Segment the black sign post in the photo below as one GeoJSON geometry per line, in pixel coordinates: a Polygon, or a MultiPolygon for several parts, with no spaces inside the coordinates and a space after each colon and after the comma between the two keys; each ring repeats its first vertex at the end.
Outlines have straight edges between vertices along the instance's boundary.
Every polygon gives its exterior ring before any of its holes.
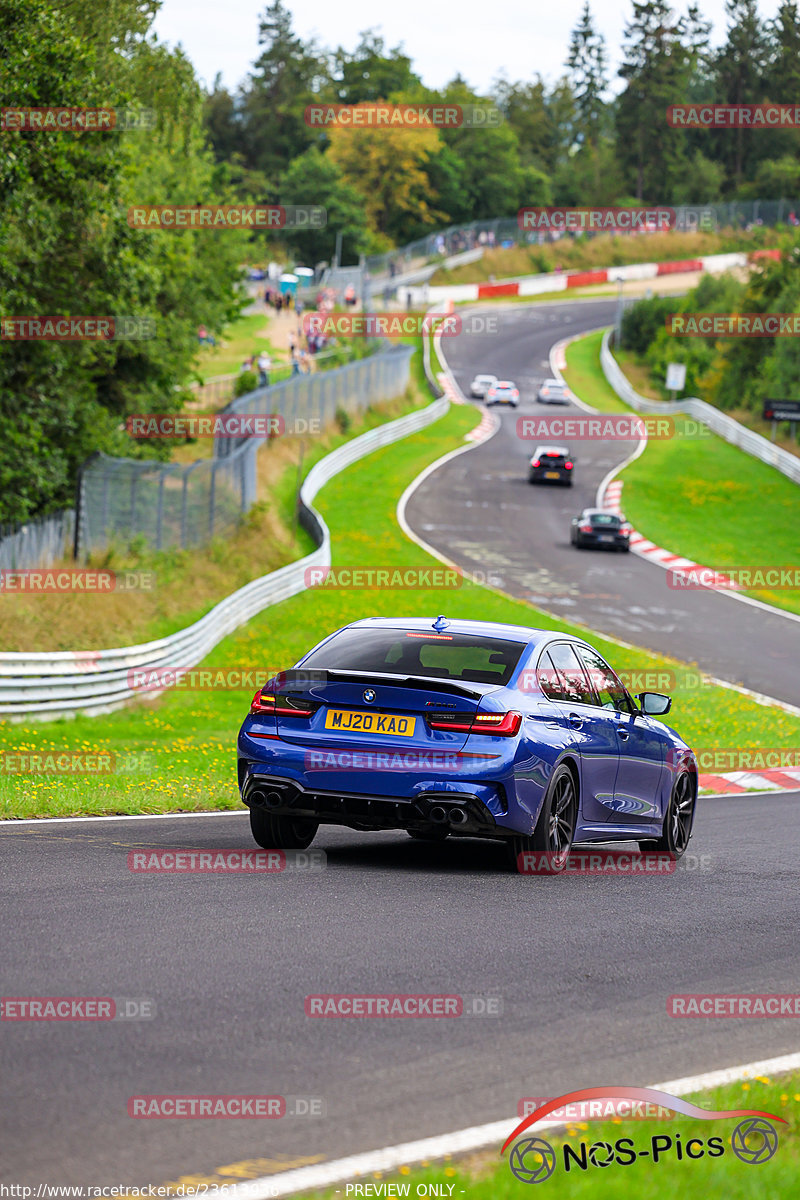
{"type": "Polygon", "coordinates": [[[778,421],[787,421],[791,423],[791,435],[794,440],[796,436],[797,424],[800,420],[800,400],[764,400],[763,405],[763,418],[772,422],[771,440],[775,441],[778,421]]]}

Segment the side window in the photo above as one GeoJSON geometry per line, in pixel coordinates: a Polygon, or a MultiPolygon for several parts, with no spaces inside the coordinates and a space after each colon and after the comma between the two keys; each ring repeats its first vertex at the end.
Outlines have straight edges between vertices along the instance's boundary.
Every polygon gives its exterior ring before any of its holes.
{"type": "Polygon", "coordinates": [[[579,647],[578,652],[585,666],[590,679],[599,697],[599,702],[602,707],[613,709],[621,712],[630,713],[632,709],[624,688],[613,672],[599,655],[594,651],[584,647],[579,647]]]}
{"type": "Polygon", "coordinates": [[[564,689],[563,684],[555,667],[547,652],[541,655],[537,668],[537,678],[539,685],[546,696],[551,699],[560,700],[567,698],[564,689]]]}
{"type": "Polygon", "coordinates": [[[549,647],[548,652],[562,682],[564,699],[574,703],[589,704],[595,703],[589,682],[583,668],[576,655],[574,648],[569,643],[559,643],[549,647]]]}

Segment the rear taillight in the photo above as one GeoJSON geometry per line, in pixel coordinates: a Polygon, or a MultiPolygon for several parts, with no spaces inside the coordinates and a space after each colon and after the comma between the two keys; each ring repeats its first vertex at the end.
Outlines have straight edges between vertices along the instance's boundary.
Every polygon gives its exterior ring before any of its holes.
{"type": "Polygon", "coordinates": [[[531,465],[534,468],[538,468],[540,465],[540,461],[538,458],[532,460],[531,465]]]}
{"type": "Polygon", "coordinates": [[[567,461],[564,465],[565,465],[565,469],[569,470],[573,469],[573,464],[571,461],[567,461]]]}
{"type": "Polygon", "coordinates": [[[279,705],[274,695],[264,694],[260,688],[255,694],[250,709],[251,714],[264,715],[276,715],[307,718],[314,713],[314,707],[295,707],[288,703],[279,705]]]}
{"type": "Polygon", "coordinates": [[[522,718],[519,713],[511,711],[504,713],[477,713],[473,715],[466,713],[440,714],[428,717],[428,725],[433,730],[473,733],[488,733],[501,736],[514,736],[519,730],[522,718]]]}
{"type": "Polygon", "coordinates": [[[632,531],[632,527],[628,524],[623,524],[620,529],[620,532],[625,535],[629,535],[632,531]]]}
{"type": "Polygon", "coordinates": [[[274,696],[263,697],[261,688],[256,691],[251,703],[250,710],[250,714],[274,714],[275,710],[275,700],[274,696]]]}
{"type": "Polygon", "coordinates": [[[579,526],[580,531],[585,533],[589,533],[593,532],[593,527],[589,524],[586,524],[579,526]]]}
{"type": "Polygon", "coordinates": [[[518,389],[514,389],[512,394],[515,398],[519,398],[519,393],[518,389]]]}
{"type": "Polygon", "coordinates": [[[503,736],[515,736],[520,729],[522,718],[520,713],[513,711],[503,713],[477,713],[474,718],[472,732],[483,732],[503,736]]]}

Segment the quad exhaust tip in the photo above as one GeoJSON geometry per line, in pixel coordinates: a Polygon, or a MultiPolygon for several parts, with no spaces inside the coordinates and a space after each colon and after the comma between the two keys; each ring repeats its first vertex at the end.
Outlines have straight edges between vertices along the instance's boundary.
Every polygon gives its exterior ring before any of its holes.
{"type": "Polygon", "coordinates": [[[449,810],[448,816],[450,824],[457,825],[462,825],[466,823],[468,819],[468,813],[462,808],[454,807],[449,810]]]}
{"type": "Polygon", "coordinates": [[[270,808],[278,807],[282,802],[283,797],[280,793],[274,790],[267,791],[261,788],[256,788],[251,793],[252,800],[259,806],[270,808]]]}
{"type": "Polygon", "coordinates": [[[432,822],[437,823],[445,823],[448,819],[446,810],[441,805],[435,805],[429,809],[429,817],[432,822]]]}

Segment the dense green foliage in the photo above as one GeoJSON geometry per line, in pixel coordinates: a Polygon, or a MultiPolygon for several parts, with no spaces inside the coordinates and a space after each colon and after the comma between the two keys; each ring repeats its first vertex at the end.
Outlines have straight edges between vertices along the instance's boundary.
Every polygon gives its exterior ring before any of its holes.
{"type": "MultiPolygon", "coordinates": [[[[501,77],[479,94],[458,74],[439,91],[426,87],[402,47],[389,48],[374,30],[364,32],[355,48],[327,48],[298,36],[283,0],[272,0],[262,13],[248,79],[231,92],[218,82],[205,94],[184,54],[161,46],[150,30],[159,0],[0,0],[0,106],[114,106],[154,113],[153,126],[121,132],[0,132],[0,315],[125,315],[153,321],[154,336],[138,340],[51,342],[0,339],[0,521],[18,521],[71,504],[78,467],[93,452],[166,455],[164,444],[134,445],[122,430],[128,413],[179,409],[197,346],[197,325],[217,336],[238,310],[240,263],[273,257],[311,265],[332,260],[339,234],[343,264],[400,245],[450,224],[512,215],[524,204],[707,203],[732,198],[789,199],[800,184],[799,131],[686,131],[666,126],[666,105],[698,101],[793,101],[800,81],[800,20],[796,0],[783,0],[773,21],[761,20],[753,0],[727,0],[728,32],[721,48],[710,49],[707,25],[694,6],[675,16],[664,0],[634,0],[624,36],[620,94],[611,95],[607,50],[586,2],[565,52],[565,73],[551,85],[538,76],[516,81],[501,77]],[[327,207],[326,228],[284,231],[278,243],[257,232],[132,229],[126,217],[131,205],[203,202],[308,203],[327,207]],[[471,127],[375,130],[316,127],[305,120],[308,105],[375,103],[476,105],[498,117],[471,127]]],[[[785,390],[793,384],[795,355],[791,345],[735,348],[725,359],[699,343],[694,349],[698,390],[717,372],[724,402],[744,366],[757,371],[759,385],[785,390]]],[[[792,278],[771,267],[751,302],[794,304],[792,278]]]]}
{"type": "Polygon", "coordinates": [[[698,285],[683,297],[640,300],[624,313],[622,324],[622,346],[643,356],[657,381],[664,379],[668,362],[684,362],[687,366],[685,394],[699,397],[726,409],[741,409],[761,414],[764,398],[800,399],[800,348],[797,338],[789,336],[712,337],[678,337],[669,332],[665,324],[669,313],[728,313],[787,314],[800,312],[800,235],[795,234],[792,240],[787,237],[779,262],[767,258],[745,283],[729,275],[703,277],[698,285]]]}
{"type": "Polygon", "coordinates": [[[205,147],[202,94],[189,63],[179,52],[169,52],[145,37],[153,12],[137,0],[89,0],[81,5],[1,0],[0,5],[0,103],[18,106],[127,107],[155,113],[153,127],[124,131],[5,131],[0,134],[0,312],[4,317],[60,315],[132,316],[151,320],[155,336],[137,340],[89,341],[44,341],[0,340],[0,520],[16,521],[71,504],[77,468],[93,450],[130,454],[133,444],[119,429],[127,413],[176,408],[196,348],[198,323],[218,331],[238,309],[233,286],[244,249],[239,231],[146,231],[131,229],[126,216],[132,204],[177,203],[224,197],[225,174],[205,147]]]}

